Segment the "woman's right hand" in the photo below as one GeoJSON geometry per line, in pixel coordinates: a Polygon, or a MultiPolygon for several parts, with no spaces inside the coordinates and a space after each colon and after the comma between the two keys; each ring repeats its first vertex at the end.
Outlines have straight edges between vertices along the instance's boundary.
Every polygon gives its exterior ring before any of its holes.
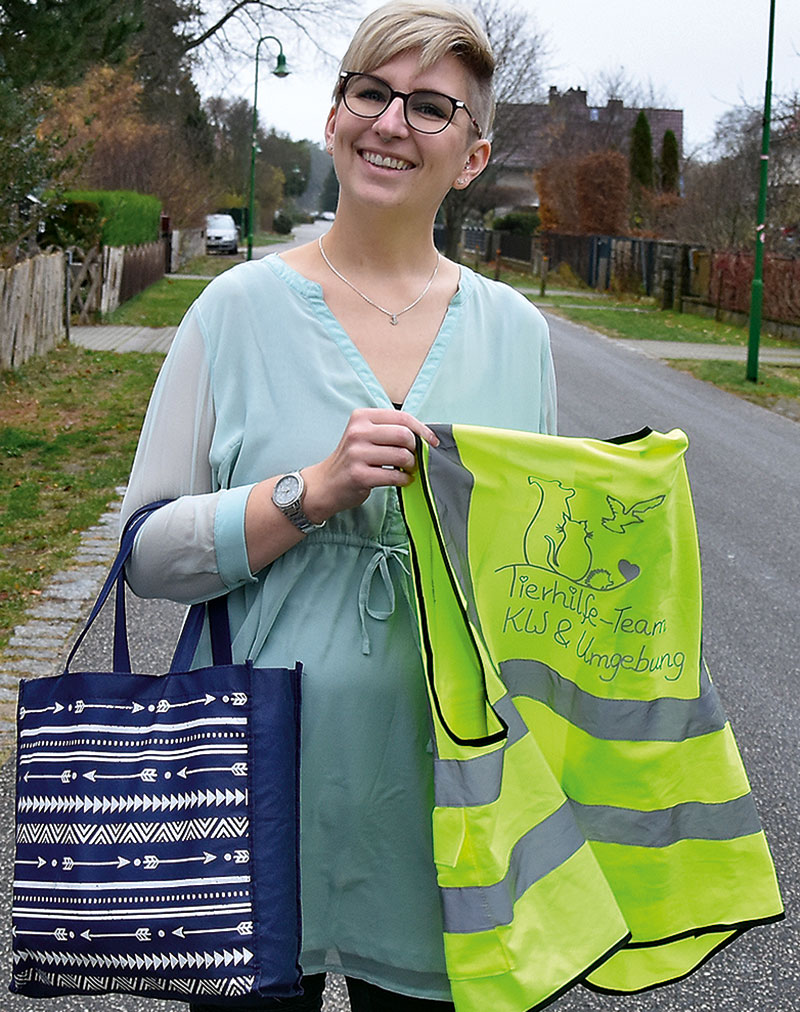
{"type": "MultiPolygon", "coordinates": [[[[407,412],[386,408],[363,408],[353,412],[338,444],[332,453],[320,463],[301,468],[306,487],[302,510],[312,523],[321,524],[336,513],[359,506],[364,502],[373,488],[381,486],[405,486],[411,482],[416,465],[415,451],[417,435],[434,447],[439,441],[429,428],[407,412]]],[[[249,565],[253,573],[257,573],[305,537],[276,507],[271,498],[278,477],[272,477],[257,484],[249,496],[245,516],[245,530],[249,565]]]]}
{"type": "Polygon", "coordinates": [[[363,408],[354,410],[335,450],[325,460],[302,469],[306,485],[304,512],[313,523],[320,523],[336,513],[359,506],[365,501],[373,488],[384,486],[405,486],[411,482],[416,465],[416,435],[435,447],[439,441],[430,428],[405,411],[386,408],[363,408]]]}

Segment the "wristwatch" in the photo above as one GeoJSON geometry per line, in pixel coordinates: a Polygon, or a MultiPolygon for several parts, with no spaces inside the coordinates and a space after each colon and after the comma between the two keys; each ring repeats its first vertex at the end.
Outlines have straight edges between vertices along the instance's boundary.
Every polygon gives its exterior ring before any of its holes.
{"type": "Polygon", "coordinates": [[[278,479],[272,493],[272,500],[276,507],[300,530],[306,535],[325,526],[325,521],[319,524],[312,523],[306,516],[302,507],[302,502],[305,491],[305,482],[299,471],[285,474],[278,479]]]}

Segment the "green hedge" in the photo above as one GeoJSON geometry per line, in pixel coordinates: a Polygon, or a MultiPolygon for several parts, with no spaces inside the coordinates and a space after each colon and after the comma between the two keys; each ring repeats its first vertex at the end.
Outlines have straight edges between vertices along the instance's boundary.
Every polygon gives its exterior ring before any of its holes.
{"type": "Polygon", "coordinates": [[[161,202],[155,197],[130,191],[116,191],[106,190],[90,191],[70,191],[64,194],[64,200],[70,202],[91,203],[97,205],[100,213],[102,241],[104,245],[113,246],[135,245],[155,241],[159,238],[160,230],[161,202]]]}
{"type": "Polygon", "coordinates": [[[535,212],[510,212],[502,217],[493,219],[493,228],[496,230],[501,230],[524,236],[533,235],[540,224],[539,215],[535,212]]]}

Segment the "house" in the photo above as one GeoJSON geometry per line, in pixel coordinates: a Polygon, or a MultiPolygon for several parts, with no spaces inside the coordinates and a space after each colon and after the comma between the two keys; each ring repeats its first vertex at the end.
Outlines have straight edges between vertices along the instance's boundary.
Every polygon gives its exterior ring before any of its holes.
{"type": "MultiPolygon", "coordinates": [[[[605,106],[589,106],[586,90],[571,88],[562,93],[555,87],[550,87],[547,104],[499,104],[497,112],[493,156],[498,167],[497,186],[504,208],[537,207],[539,202],[534,177],[536,171],[553,162],[611,148],[628,154],[632,129],[641,109],[625,106],[621,99],[609,99],[605,106]]],[[[664,134],[672,129],[678,142],[679,158],[683,158],[683,110],[645,108],[652,134],[654,158],[658,159],[664,134]]]]}

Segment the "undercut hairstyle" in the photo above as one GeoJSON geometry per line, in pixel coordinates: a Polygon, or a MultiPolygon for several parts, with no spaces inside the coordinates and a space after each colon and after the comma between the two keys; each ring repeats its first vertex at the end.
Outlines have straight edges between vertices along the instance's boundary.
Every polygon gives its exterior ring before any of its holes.
{"type": "MultiPolygon", "coordinates": [[[[357,29],[341,63],[341,71],[370,73],[395,57],[410,51],[420,51],[420,69],[427,69],[449,53],[457,58],[468,71],[470,94],[463,99],[480,125],[484,137],[489,136],[494,116],[494,98],[492,84],[495,60],[488,37],[476,17],[464,4],[438,1],[422,2],[415,0],[392,0],[367,16],[357,29]]],[[[333,101],[338,102],[340,94],[337,84],[333,101]]]]}

